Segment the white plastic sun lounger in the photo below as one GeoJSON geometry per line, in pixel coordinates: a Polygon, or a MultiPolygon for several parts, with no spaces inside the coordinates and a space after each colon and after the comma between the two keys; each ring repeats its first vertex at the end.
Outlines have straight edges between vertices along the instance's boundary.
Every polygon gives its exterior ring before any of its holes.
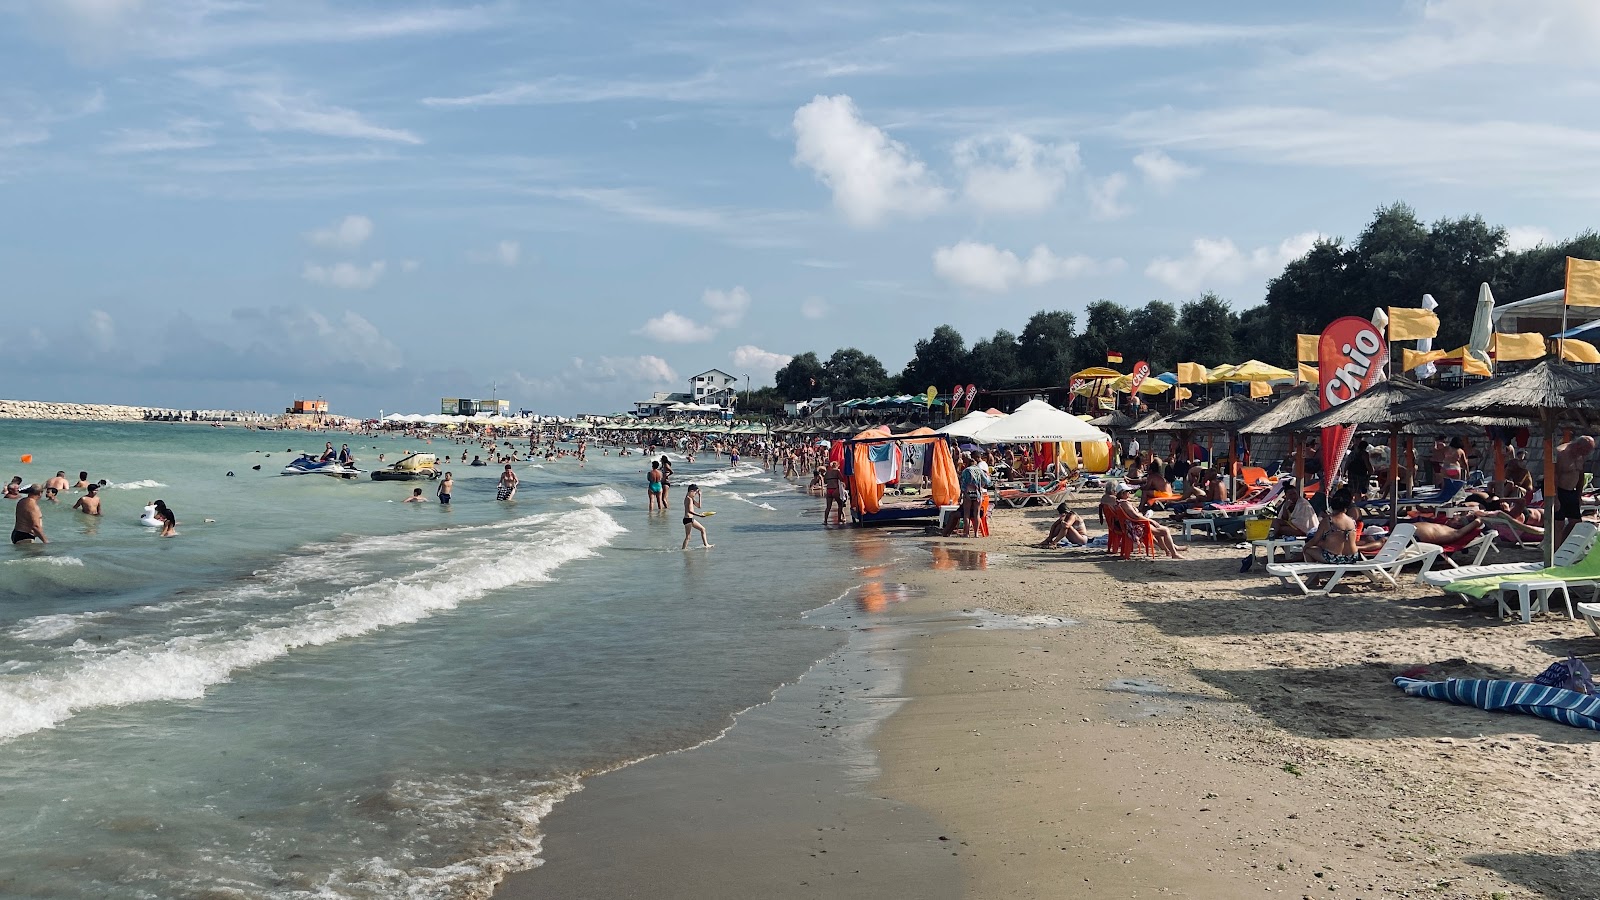
{"type": "Polygon", "coordinates": [[[1399,587],[1395,577],[1404,565],[1426,559],[1430,551],[1418,552],[1414,537],[1415,527],[1409,523],[1401,523],[1394,528],[1379,551],[1372,559],[1348,564],[1302,562],[1269,564],[1266,568],[1267,574],[1277,577],[1286,585],[1291,582],[1305,595],[1328,595],[1346,575],[1364,574],[1376,583],[1386,582],[1392,586],[1399,587]],[[1313,590],[1305,579],[1321,575],[1329,575],[1328,583],[1321,590],[1313,590]]]}
{"type": "MultiPolygon", "coordinates": [[[[1517,563],[1503,563],[1471,566],[1423,572],[1418,578],[1424,583],[1441,589],[1453,582],[1485,576],[1520,574],[1537,572],[1545,568],[1541,561],[1517,563]]],[[[1555,551],[1553,558],[1553,566],[1568,566],[1576,564],[1586,557],[1597,541],[1597,525],[1589,522],[1579,522],[1573,528],[1566,539],[1555,551]]]]}
{"type": "Polygon", "coordinates": [[[1483,560],[1492,549],[1498,552],[1495,546],[1496,532],[1485,529],[1477,537],[1458,548],[1456,552],[1475,551],[1470,563],[1465,567],[1455,562],[1445,550],[1443,545],[1419,542],[1419,546],[1438,547],[1440,551],[1429,565],[1424,567],[1420,572],[1425,573],[1432,571],[1432,563],[1436,562],[1444,566],[1446,570],[1459,571],[1468,567],[1475,567],[1483,565],[1483,560]]]}

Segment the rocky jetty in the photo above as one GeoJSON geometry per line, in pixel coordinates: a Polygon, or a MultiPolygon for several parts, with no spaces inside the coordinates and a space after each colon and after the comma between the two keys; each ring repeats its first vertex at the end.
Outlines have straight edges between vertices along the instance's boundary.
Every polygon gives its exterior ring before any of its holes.
{"type": "Polygon", "coordinates": [[[19,400],[0,400],[0,419],[70,420],[81,421],[149,421],[238,422],[266,422],[272,418],[255,412],[212,410],[182,410],[102,404],[90,404],[19,400]]]}

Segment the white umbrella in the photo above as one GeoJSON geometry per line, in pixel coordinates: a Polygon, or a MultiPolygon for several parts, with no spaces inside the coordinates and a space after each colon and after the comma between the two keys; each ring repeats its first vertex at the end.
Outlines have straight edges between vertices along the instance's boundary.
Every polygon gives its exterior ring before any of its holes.
{"type": "MultiPolygon", "coordinates": [[[[1413,374],[1419,379],[1430,377],[1436,373],[1436,366],[1431,361],[1413,369],[1413,374]]],[[[1435,311],[1439,305],[1430,293],[1425,293],[1422,299],[1421,306],[1424,310],[1435,311]]],[[[1433,338],[1422,338],[1417,341],[1416,346],[1417,353],[1425,353],[1432,350],[1433,338]]]]}
{"type": "Polygon", "coordinates": [[[1085,443],[1104,442],[1110,439],[1105,432],[1041,400],[1030,400],[1010,415],[992,422],[971,436],[980,443],[1051,443],[1062,442],[1085,443]]]}
{"type": "Polygon", "coordinates": [[[939,433],[959,437],[972,437],[979,431],[1001,418],[982,411],[974,411],[967,414],[964,418],[939,429],[939,433]]]}
{"type": "Polygon", "coordinates": [[[1485,281],[1480,288],[1468,346],[1468,353],[1485,364],[1490,364],[1489,349],[1492,338],[1493,327],[1493,314],[1495,302],[1490,286],[1485,281]]]}

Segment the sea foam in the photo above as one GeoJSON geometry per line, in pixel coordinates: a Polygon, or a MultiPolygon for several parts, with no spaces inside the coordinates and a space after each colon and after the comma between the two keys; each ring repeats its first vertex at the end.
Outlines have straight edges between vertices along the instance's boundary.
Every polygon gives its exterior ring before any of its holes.
{"type": "Polygon", "coordinates": [[[0,680],[0,740],[56,726],[83,710],[154,701],[200,698],[209,686],[227,680],[232,674],[281,657],[298,648],[323,645],[423,619],[511,586],[550,580],[552,571],[569,562],[591,556],[626,529],[601,510],[587,507],[557,516],[536,516],[497,525],[498,536],[420,572],[347,588],[327,599],[214,632],[178,636],[164,642],[71,661],[46,670],[0,680]]]}
{"type": "Polygon", "coordinates": [[[106,487],[109,489],[126,490],[164,488],[170,485],[151,479],[143,479],[128,482],[114,483],[109,483],[106,487]]]}
{"type": "Polygon", "coordinates": [[[613,507],[625,505],[627,501],[623,495],[615,489],[608,487],[599,487],[583,495],[568,498],[579,504],[594,507],[613,507]]]}

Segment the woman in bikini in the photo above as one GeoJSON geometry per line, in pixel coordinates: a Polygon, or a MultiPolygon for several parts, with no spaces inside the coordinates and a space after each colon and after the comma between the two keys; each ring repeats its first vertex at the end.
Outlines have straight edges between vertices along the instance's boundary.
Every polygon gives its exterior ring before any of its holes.
{"type": "Polygon", "coordinates": [[[1356,538],[1358,523],[1348,514],[1354,497],[1348,488],[1341,488],[1332,495],[1328,502],[1328,514],[1306,542],[1304,557],[1307,561],[1331,564],[1350,564],[1362,561],[1356,538]]]}

